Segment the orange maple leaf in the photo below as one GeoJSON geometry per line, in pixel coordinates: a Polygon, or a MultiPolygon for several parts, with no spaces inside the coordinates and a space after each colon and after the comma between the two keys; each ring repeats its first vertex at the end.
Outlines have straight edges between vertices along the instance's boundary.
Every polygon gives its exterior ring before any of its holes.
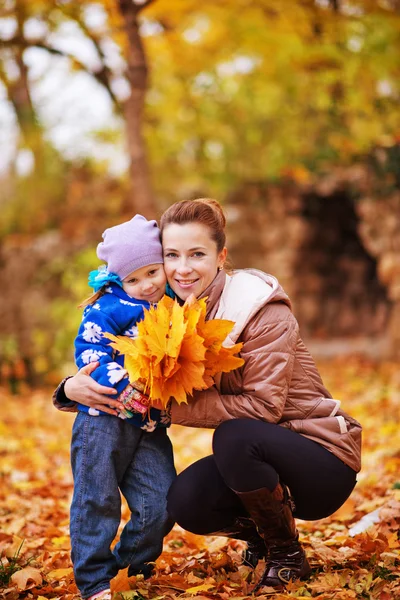
{"type": "Polygon", "coordinates": [[[243,359],[233,356],[241,350],[242,344],[237,344],[229,348],[222,345],[235,324],[231,321],[217,319],[206,322],[206,299],[196,300],[182,306],[175,300],[165,296],[158,304],[145,311],[143,320],[138,325],[138,337],[134,339],[110,334],[104,335],[112,341],[111,346],[125,356],[125,367],[129,373],[130,381],[140,381],[144,386],[151,399],[165,406],[171,397],[179,403],[187,401],[187,396],[192,395],[194,390],[207,389],[213,382],[212,377],[218,373],[231,371],[244,363],[243,359]]]}

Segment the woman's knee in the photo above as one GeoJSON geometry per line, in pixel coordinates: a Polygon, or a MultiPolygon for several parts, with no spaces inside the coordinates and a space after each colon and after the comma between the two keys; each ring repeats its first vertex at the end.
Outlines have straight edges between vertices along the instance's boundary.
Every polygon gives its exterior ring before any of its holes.
{"type": "Polygon", "coordinates": [[[246,491],[262,487],[275,487],[279,477],[269,463],[265,455],[265,442],[269,437],[272,428],[279,426],[251,419],[235,419],[221,424],[215,431],[213,442],[214,459],[221,475],[227,486],[234,490],[241,491],[246,491]]]}
{"type": "Polygon", "coordinates": [[[224,478],[224,472],[243,468],[243,460],[245,463],[254,443],[254,437],[251,430],[251,424],[257,423],[248,419],[234,419],[221,423],[215,430],[212,443],[214,458],[220,472],[224,478]]]}
{"type": "Polygon", "coordinates": [[[212,443],[214,455],[222,453],[225,454],[231,453],[232,449],[236,455],[238,447],[238,440],[241,440],[246,437],[246,424],[251,420],[247,419],[232,419],[221,423],[214,431],[212,443]]]}

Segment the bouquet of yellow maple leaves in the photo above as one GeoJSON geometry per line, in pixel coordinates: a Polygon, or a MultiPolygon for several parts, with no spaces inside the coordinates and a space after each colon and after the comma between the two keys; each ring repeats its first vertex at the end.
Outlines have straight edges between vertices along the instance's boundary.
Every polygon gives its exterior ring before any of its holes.
{"type": "Polygon", "coordinates": [[[156,305],[145,311],[144,319],[138,323],[138,337],[133,339],[125,336],[115,336],[111,334],[104,334],[112,341],[111,346],[125,356],[125,365],[131,382],[140,382],[152,401],[165,407],[172,396],[178,403],[187,402],[187,396],[192,394],[194,390],[206,389],[212,385],[216,374],[233,370],[243,365],[244,360],[234,355],[243,347],[241,343],[228,347],[223,347],[223,342],[234,326],[234,322],[220,319],[205,321],[206,303],[205,299],[188,302],[181,306],[174,300],[165,295],[156,305]]]}

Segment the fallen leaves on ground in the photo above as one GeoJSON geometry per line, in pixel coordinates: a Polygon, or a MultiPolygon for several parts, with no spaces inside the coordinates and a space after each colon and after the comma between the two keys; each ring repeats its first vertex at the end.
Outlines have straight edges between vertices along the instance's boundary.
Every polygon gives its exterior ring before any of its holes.
{"type": "MultiPolygon", "coordinates": [[[[350,499],[332,517],[314,522],[298,521],[298,528],[313,570],[309,581],[290,583],[285,593],[275,593],[265,588],[257,596],[258,600],[313,597],[322,600],[347,600],[351,599],[388,600],[400,598],[399,533],[400,502],[400,432],[398,419],[400,402],[400,371],[395,363],[374,364],[358,358],[319,364],[325,381],[335,398],[342,398],[342,406],[363,424],[363,468],[358,479],[358,484],[350,499]],[[349,530],[372,513],[376,522],[360,533],[350,536],[349,530]]],[[[70,557],[68,512],[72,491],[72,481],[69,463],[69,442],[74,415],[57,412],[51,405],[51,390],[21,390],[18,396],[11,396],[5,388],[0,388],[2,415],[0,426],[0,597],[11,600],[16,598],[74,600],[80,598],[74,582],[70,557]]],[[[111,582],[115,598],[121,600],[171,599],[226,600],[232,597],[243,599],[249,597],[264,567],[261,561],[255,572],[241,563],[242,542],[219,537],[195,536],[176,526],[165,540],[164,551],[156,563],[155,575],[146,581],[139,577],[128,578],[126,569],[111,582]]],[[[212,432],[173,426],[170,433],[174,446],[178,471],[210,452],[212,432]]],[[[128,508],[123,504],[123,524],[128,519],[128,508]]]]}

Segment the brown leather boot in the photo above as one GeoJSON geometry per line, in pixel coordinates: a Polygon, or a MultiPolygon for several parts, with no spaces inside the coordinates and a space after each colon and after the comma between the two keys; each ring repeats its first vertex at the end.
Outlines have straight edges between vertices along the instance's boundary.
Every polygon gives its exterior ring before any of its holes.
{"type": "Polygon", "coordinates": [[[232,526],[213,533],[212,535],[218,535],[240,540],[247,542],[247,547],[243,554],[243,564],[252,568],[255,568],[260,560],[265,558],[267,554],[267,550],[263,539],[259,534],[255,525],[252,519],[245,517],[237,517],[232,526]]]}
{"type": "Polygon", "coordinates": [[[235,492],[242,502],[246,510],[255,524],[260,535],[263,539],[268,550],[266,560],[266,568],[260,581],[253,592],[257,590],[262,586],[269,586],[281,590],[289,581],[302,578],[310,574],[311,570],[304,551],[299,542],[293,514],[293,505],[286,486],[278,484],[272,492],[266,488],[256,490],[248,492],[235,492]]]}

